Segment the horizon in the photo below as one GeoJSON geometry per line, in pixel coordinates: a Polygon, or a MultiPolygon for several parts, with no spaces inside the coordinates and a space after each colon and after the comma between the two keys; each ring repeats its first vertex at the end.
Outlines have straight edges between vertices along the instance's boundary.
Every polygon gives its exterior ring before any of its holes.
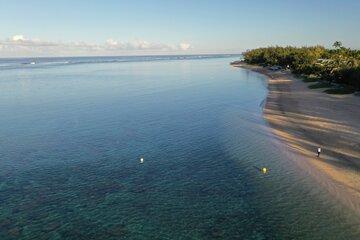
{"type": "Polygon", "coordinates": [[[109,1],[105,4],[98,2],[87,3],[80,1],[75,3],[65,0],[58,2],[41,1],[34,3],[18,0],[11,2],[0,0],[0,15],[2,19],[0,23],[0,58],[69,57],[172,55],[229,54],[240,54],[248,49],[270,46],[304,46],[321,45],[328,48],[336,41],[341,41],[345,47],[360,49],[360,33],[356,31],[360,16],[356,14],[360,7],[360,2],[353,0],[312,1],[306,0],[299,2],[285,1],[261,1],[257,2],[228,0],[220,3],[215,1],[184,2],[178,1],[160,1],[156,4],[146,1],[139,1],[135,3],[128,1],[109,1]]]}
{"type": "Polygon", "coordinates": [[[173,53],[175,54],[158,54],[138,55],[94,55],[74,56],[44,56],[24,57],[0,57],[0,60],[4,60],[29,59],[44,59],[51,58],[49,59],[56,58],[110,58],[125,57],[123,58],[130,57],[155,57],[159,56],[163,57],[170,56],[168,57],[175,56],[231,56],[242,56],[242,53],[218,53],[190,54],[192,53],[186,54],[177,54],[173,53]]]}

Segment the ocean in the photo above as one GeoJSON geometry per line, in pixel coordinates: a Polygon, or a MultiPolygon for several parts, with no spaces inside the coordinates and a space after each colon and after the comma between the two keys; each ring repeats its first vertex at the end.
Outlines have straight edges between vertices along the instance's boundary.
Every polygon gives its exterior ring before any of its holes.
{"type": "Polygon", "coordinates": [[[350,211],[335,200],[313,180],[311,176],[297,166],[296,161],[268,130],[262,112],[267,93],[266,79],[262,75],[246,70],[232,67],[228,64],[240,57],[232,55],[193,55],[185,56],[80,57],[76,58],[0,59],[0,239],[196,239],[359,239],[360,229],[350,211]],[[265,175],[258,170],[265,166],[268,171],[265,175]]]}

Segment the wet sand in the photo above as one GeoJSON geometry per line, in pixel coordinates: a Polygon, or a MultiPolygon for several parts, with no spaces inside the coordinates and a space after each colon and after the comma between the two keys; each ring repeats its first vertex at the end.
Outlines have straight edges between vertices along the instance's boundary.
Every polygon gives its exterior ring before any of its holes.
{"type": "Polygon", "coordinates": [[[263,114],[269,124],[271,132],[284,144],[286,150],[296,155],[297,163],[307,171],[340,202],[360,214],[360,96],[348,95],[332,95],[323,93],[323,89],[309,89],[308,85],[313,83],[306,83],[295,77],[288,71],[272,71],[262,67],[240,63],[233,66],[243,68],[261,73],[268,77],[268,87],[269,91],[263,114]],[[316,152],[318,147],[322,147],[322,153],[318,159],[316,152]]]}

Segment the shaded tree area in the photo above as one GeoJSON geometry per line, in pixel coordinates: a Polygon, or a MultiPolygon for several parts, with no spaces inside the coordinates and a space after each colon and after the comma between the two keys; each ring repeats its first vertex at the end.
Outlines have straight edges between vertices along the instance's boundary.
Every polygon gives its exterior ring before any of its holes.
{"type": "Polygon", "coordinates": [[[354,50],[349,48],[345,48],[338,40],[333,45],[333,49],[327,49],[322,46],[300,47],[278,47],[280,46],[260,48],[249,50],[243,53],[245,63],[267,66],[271,66],[278,65],[284,68],[289,68],[293,73],[302,75],[306,77],[314,77],[331,83],[335,83],[350,86],[356,90],[360,90],[360,50],[354,50]]]}

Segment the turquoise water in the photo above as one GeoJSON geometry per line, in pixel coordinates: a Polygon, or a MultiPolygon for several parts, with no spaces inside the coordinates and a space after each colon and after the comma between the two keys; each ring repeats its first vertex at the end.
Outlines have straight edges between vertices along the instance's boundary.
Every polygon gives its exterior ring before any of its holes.
{"type": "Polygon", "coordinates": [[[266,94],[266,82],[262,76],[245,70],[230,67],[228,63],[235,58],[201,58],[181,59],[180,58],[121,61],[102,61],[98,59],[70,64],[71,60],[63,59],[57,64],[28,66],[16,65],[20,59],[0,70],[0,239],[222,239],[359,239],[360,233],[358,222],[351,212],[338,204],[308,176],[275,144],[271,136],[265,129],[266,123],[262,117],[262,104],[266,94]],[[266,166],[271,170],[266,175],[260,174],[256,168],[266,166]],[[138,163],[141,156],[145,159],[143,164],[138,163]]]}

